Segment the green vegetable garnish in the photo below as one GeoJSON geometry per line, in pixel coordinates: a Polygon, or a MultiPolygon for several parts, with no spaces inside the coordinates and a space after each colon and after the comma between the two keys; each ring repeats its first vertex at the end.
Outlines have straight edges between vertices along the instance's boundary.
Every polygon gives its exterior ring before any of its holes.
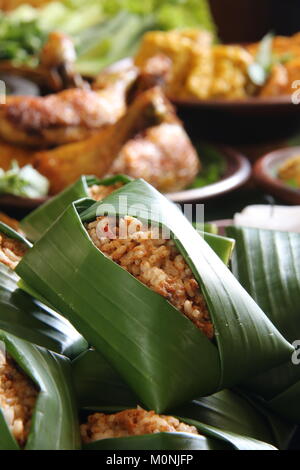
{"type": "Polygon", "coordinates": [[[272,50],[274,35],[273,33],[268,33],[261,41],[256,55],[255,60],[248,68],[248,74],[251,80],[255,85],[259,86],[263,86],[267,80],[273,64],[273,59],[272,50]]]}
{"type": "Polygon", "coordinates": [[[49,183],[47,179],[34,169],[31,165],[27,165],[22,168],[20,168],[17,162],[13,161],[9,170],[5,171],[0,168],[0,194],[9,194],[22,197],[35,198],[46,196],[48,193],[49,187],[49,183]]]}
{"type": "Polygon", "coordinates": [[[220,152],[218,152],[213,146],[201,144],[196,147],[202,163],[202,169],[198,177],[197,177],[189,188],[192,189],[202,187],[207,185],[212,184],[220,180],[224,173],[226,169],[226,164],[220,152]]]}
{"type": "Polygon", "coordinates": [[[61,31],[71,36],[75,42],[78,54],[77,72],[88,75],[95,75],[104,67],[123,58],[133,55],[137,50],[141,39],[148,30],[164,30],[193,27],[206,29],[215,33],[216,30],[207,0],[92,0],[88,2],[84,0],[66,0],[62,2],[51,2],[43,7],[38,9],[25,4],[8,14],[0,16],[0,41],[1,45],[0,58],[28,65],[34,66],[38,64],[39,52],[50,31],[61,31]]]}
{"type": "Polygon", "coordinates": [[[23,64],[32,65],[36,65],[36,60],[34,60],[38,54],[46,37],[46,33],[40,28],[37,21],[33,19],[31,20],[24,20],[12,17],[11,19],[8,15],[0,14],[0,41],[1,45],[0,52],[0,60],[12,60],[23,64]]]}

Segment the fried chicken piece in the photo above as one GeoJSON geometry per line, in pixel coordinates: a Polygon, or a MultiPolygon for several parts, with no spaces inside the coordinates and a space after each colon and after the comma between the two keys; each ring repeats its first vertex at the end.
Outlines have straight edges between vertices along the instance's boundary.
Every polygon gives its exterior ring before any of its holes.
{"type": "Polygon", "coordinates": [[[12,161],[15,160],[21,168],[27,164],[32,164],[34,158],[34,154],[31,150],[22,148],[14,145],[9,144],[5,142],[0,139],[0,166],[3,170],[7,171],[11,166],[12,161]]]}
{"type": "Polygon", "coordinates": [[[36,153],[35,166],[39,172],[46,176],[50,181],[50,190],[51,194],[55,194],[73,182],[82,174],[93,174],[100,177],[108,173],[111,166],[124,144],[133,137],[149,127],[159,124],[164,120],[174,119],[173,109],[170,103],[166,99],[159,88],[154,88],[140,95],[129,108],[127,114],[114,125],[106,127],[88,139],[80,142],[62,146],[52,150],[36,153]]]}
{"type": "MultiPolygon", "coordinates": [[[[276,96],[290,94],[294,91],[292,85],[294,81],[299,80],[300,74],[300,32],[290,37],[280,36],[274,37],[272,46],[272,50],[274,57],[280,63],[273,65],[273,66],[267,83],[261,92],[260,96],[276,96]]],[[[260,43],[255,43],[245,47],[254,57],[257,52],[260,43]]]]}
{"type": "Polygon", "coordinates": [[[52,90],[59,91],[68,88],[76,88],[89,89],[89,84],[82,79],[81,75],[77,73],[75,69],[76,55],[75,47],[72,39],[64,33],[58,32],[51,32],[40,53],[40,64],[44,69],[49,70],[48,79],[49,86],[52,90]]]}
{"type": "Polygon", "coordinates": [[[139,68],[139,72],[136,80],[129,93],[128,100],[131,101],[137,96],[141,93],[151,88],[158,86],[165,90],[167,84],[169,79],[172,68],[172,63],[171,59],[167,56],[163,54],[158,54],[146,60],[142,67],[139,68]]]}
{"type": "MultiPolygon", "coordinates": [[[[294,57],[299,57],[300,51],[300,33],[296,33],[295,35],[291,36],[276,36],[273,38],[272,49],[273,53],[280,58],[281,56],[285,56],[286,54],[290,55],[294,57]]],[[[244,46],[253,56],[257,53],[260,43],[261,42],[257,42],[244,46]]]]}
{"type": "Polygon", "coordinates": [[[97,91],[109,88],[117,84],[123,80],[129,83],[129,88],[134,82],[137,78],[139,74],[139,69],[134,65],[133,60],[128,58],[121,61],[106,68],[99,73],[92,84],[92,90],[97,91]]]}
{"type": "Polygon", "coordinates": [[[118,157],[114,162],[110,172],[116,174],[121,173],[126,174],[134,178],[142,178],[144,179],[162,192],[169,192],[178,191],[188,186],[194,180],[200,169],[200,162],[196,152],[191,142],[180,123],[164,123],[158,126],[147,129],[144,133],[131,140],[125,144],[118,157]]]}
{"type": "Polygon", "coordinates": [[[293,93],[299,86],[300,74],[300,56],[292,60],[285,65],[287,71],[288,77],[288,82],[285,91],[286,95],[287,94],[293,93]]]}
{"type": "Polygon", "coordinates": [[[95,131],[106,125],[115,123],[125,112],[127,107],[126,100],[127,89],[136,77],[131,70],[126,73],[123,73],[110,82],[108,86],[98,91],[84,90],[76,88],[67,90],[44,97],[25,97],[21,96],[9,97],[6,104],[0,105],[0,136],[5,140],[14,144],[40,148],[50,147],[83,140],[90,136],[95,131]]]}
{"type": "Polygon", "coordinates": [[[264,97],[277,96],[285,94],[285,92],[288,86],[289,80],[288,73],[286,67],[280,64],[275,64],[272,68],[270,75],[266,83],[260,91],[259,96],[264,97]]]}

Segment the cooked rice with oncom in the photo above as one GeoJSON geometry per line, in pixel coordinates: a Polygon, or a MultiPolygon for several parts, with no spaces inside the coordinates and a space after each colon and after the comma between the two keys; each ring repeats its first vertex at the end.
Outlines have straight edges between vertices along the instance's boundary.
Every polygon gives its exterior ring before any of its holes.
{"type": "Polygon", "coordinates": [[[88,192],[90,197],[95,200],[97,201],[101,201],[102,200],[108,196],[113,192],[122,187],[124,183],[120,182],[117,182],[111,185],[93,185],[89,188],[88,192]]]}
{"type": "Polygon", "coordinates": [[[24,374],[19,368],[15,361],[7,354],[4,356],[0,351],[0,408],[12,434],[20,446],[24,448],[30,431],[31,421],[38,393],[38,389],[31,379],[24,374]]]}
{"type": "Polygon", "coordinates": [[[108,415],[101,413],[96,413],[88,417],[88,422],[81,425],[81,436],[84,443],[89,443],[103,439],[124,437],[167,432],[173,433],[176,432],[195,434],[199,434],[196,427],[180,422],[176,417],[155,414],[155,411],[146,411],[140,408],[135,409],[131,409],[108,415]]]}
{"type": "Polygon", "coordinates": [[[144,284],[164,297],[187,317],[211,340],[214,335],[214,330],[205,300],[198,284],[186,262],[173,241],[162,238],[156,230],[145,228],[142,222],[133,217],[125,216],[116,221],[108,217],[99,217],[93,222],[86,224],[86,228],[93,242],[100,251],[122,267],[144,284]]]}
{"type": "Polygon", "coordinates": [[[26,252],[27,248],[23,243],[17,240],[11,238],[7,236],[0,232],[0,263],[4,264],[12,269],[16,269],[15,268],[26,252]]]}

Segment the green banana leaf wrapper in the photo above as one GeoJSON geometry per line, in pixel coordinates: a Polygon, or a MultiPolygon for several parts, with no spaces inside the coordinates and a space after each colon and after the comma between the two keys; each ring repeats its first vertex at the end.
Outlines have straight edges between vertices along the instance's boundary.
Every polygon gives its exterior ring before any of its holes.
{"type": "MultiPolygon", "coordinates": [[[[168,411],[169,414],[196,420],[208,425],[231,432],[237,435],[247,436],[254,439],[268,443],[282,450],[286,449],[294,433],[296,426],[280,418],[262,405],[256,400],[252,399],[238,391],[224,390],[208,397],[199,398],[168,411]]],[[[134,408],[141,404],[139,399],[103,357],[100,353],[90,348],[72,361],[72,374],[79,409],[103,409],[112,407],[116,405],[129,408],[134,408]]]]}
{"type": "Polygon", "coordinates": [[[88,348],[88,343],[74,328],[66,319],[30,296],[18,288],[19,277],[7,266],[0,264],[0,329],[19,337],[30,342],[46,348],[57,353],[65,355],[71,358],[75,357],[88,348]]]}
{"type": "MultiPolygon", "coordinates": [[[[39,392],[35,406],[28,438],[25,446],[25,450],[71,450],[80,448],[80,441],[78,419],[75,399],[73,395],[70,360],[63,356],[53,353],[0,330],[0,340],[4,345],[5,349],[21,368],[38,386],[39,392]]],[[[10,431],[0,408],[0,450],[16,450],[20,448],[10,431]]]]}
{"type": "MultiPolygon", "coordinates": [[[[300,234],[240,227],[228,227],[227,232],[237,241],[236,250],[232,260],[232,268],[235,275],[261,307],[285,338],[292,343],[300,340],[300,313],[299,309],[300,297],[300,234]]],[[[278,367],[273,368],[243,384],[246,389],[260,396],[269,407],[293,422],[300,423],[300,354],[296,351],[286,363],[278,367]]]]}
{"type": "MultiPolygon", "coordinates": [[[[69,204],[83,198],[89,198],[88,188],[95,184],[107,186],[120,182],[126,184],[133,180],[125,175],[118,175],[100,180],[93,176],[87,176],[83,175],[78,181],[73,184],[28,215],[21,221],[20,225],[25,234],[32,242],[36,242],[64,211],[69,204]]],[[[205,224],[201,227],[204,231],[204,238],[224,261],[228,263],[234,248],[234,240],[224,237],[217,236],[217,227],[213,224],[205,224]]]]}
{"type": "Polygon", "coordinates": [[[278,415],[262,405],[259,401],[244,394],[237,390],[224,390],[208,397],[203,397],[183,405],[172,411],[178,415],[198,420],[202,422],[213,426],[222,429],[269,443],[282,450],[286,450],[296,430],[296,426],[278,416],[278,415]]]}
{"type": "Polygon", "coordinates": [[[198,396],[204,396],[229,387],[252,375],[288,360],[294,349],[281,335],[220,259],[192,226],[175,205],[142,180],[135,180],[113,193],[103,201],[95,204],[87,200],[72,204],[56,222],[24,257],[17,267],[18,274],[56,309],[68,318],[79,332],[106,358],[147,407],[159,412],[198,396]],[[85,222],[95,219],[97,215],[105,214],[114,209],[118,215],[130,215],[161,224],[161,220],[167,220],[165,226],[170,230],[175,243],[190,267],[201,287],[208,306],[215,331],[215,342],[211,341],[188,319],[161,296],[148,288],[100,252],[91,241],[84,227],[85,222]],[[136,214],[137,202],[143,205],[143,211],[136,214]],[[125,206],[118,203],[126,200],[125,206]]]}
{"type": "Polygon", "coordinates": [[[19,241],[29,248],[31,248],[32,245],[31,244],[24,236],[17,232],[6,224],[2,222],[0,222],[0,233],[2,233],[8,237],[19,241]]]}
{"type": "MultiPolygon", "coordinates": [[[[182,422],[196,427],[200,434],[196,435],[187,433],[171,433],[165,432],[135,436],[104,439],[83,445],[84,450],[278,450],[270,444],[254,439],[250,437],[241,435],[225,430],[219,429],[196,420],[176,415],[176,417],[182,422]]],[[[88,415],[96,412],[115,413],[125,409],[128,407],[108,407],[104,408],[90,408],[88,415]]]]}
{"type": "Polygon", "coordinates": [[[118,175],[103,179],[98,179],[94,176],[87,176],[83,175],[80,179],[60,193],[32,212],[23,219],[20,223],[21,228],[31,242],[37,241],[52,224],[64,211],[69,204],[79,199],[89,197],[88,188],[94,185],[102,185],[107,186],[119,182],[126,184],[131,181],[131,178],[123,175],[118,175]]]}
{"type": "Polygon", "coordinates": [[[211,223],[207,222],[209,223],[204,223],[204,227],[201,223],[199,228],[197,223],[194,223],[193,225],[198,231],[198,227],[200,232],[201,230],[207,233],[212,233],[210,234],[218,235],[219,231],[218,232],[218,227],[215,223],[211,223]]]}
{"type": "Polygon", "coordinates": [[[235,244],[235,240],[212,233],[208,232],[201,232],[200,230],[199,234],[203,237],[205,241],[224,263],[226,265],[228,265],[231,259],[234,250],[235,244]]]}
{"type": "MultiPolygon", "coordinates": [[[[69,357],[72,359],[88,348],[88,343],[74,328],[66,319],[29,295],[26,295],[18,286],[20,279],[14,271],[5,265],[0,263],[0,329],[33,343],[69,357]]],[[[32,246],[28,240],[11,228],[5,224],[0,223],[0,232],[23,243],[29,248],[32,246]]]]}

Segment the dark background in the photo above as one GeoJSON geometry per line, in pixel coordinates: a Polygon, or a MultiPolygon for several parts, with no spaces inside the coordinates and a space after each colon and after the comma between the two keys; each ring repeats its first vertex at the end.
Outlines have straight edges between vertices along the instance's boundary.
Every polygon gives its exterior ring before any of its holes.
{"type": "Polygon", "coordinates": [[[300,30],[300,0],[210,0],[212,12],[218,27],[219,35],[221,40],[228,43],[241,42],[249,42],[256,41],[262,38],[268,31],[272,30],[277,34],[290,35],[300,30]]]}

